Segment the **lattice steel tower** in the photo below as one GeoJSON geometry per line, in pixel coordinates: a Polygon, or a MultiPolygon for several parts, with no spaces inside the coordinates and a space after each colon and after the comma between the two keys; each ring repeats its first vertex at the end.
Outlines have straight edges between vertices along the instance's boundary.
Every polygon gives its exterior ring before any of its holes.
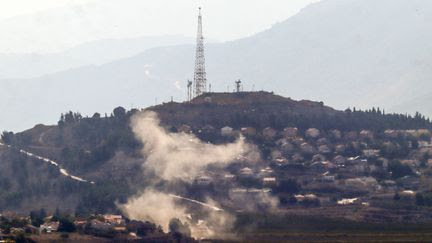
{"type": "Polygon", "coordinates": [[[194,95],[195,97],[200,95],[206,92],[207,86],[206,82],[207,83],[205,67],[204,43],[204,39],[202,31],[202,22],[201,7],[199,8],[198,23],[197,39],[196,50],[195,71],[194,72],[194,95]]]}

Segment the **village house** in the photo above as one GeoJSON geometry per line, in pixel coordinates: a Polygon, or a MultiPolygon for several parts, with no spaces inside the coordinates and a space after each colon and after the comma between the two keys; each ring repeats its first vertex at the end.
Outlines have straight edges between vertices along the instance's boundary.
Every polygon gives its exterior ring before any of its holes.
{"type": "Polygon", "coordinates": [[[290,143],[286,142],[288,143],[283,143],[280,147],[281,151],[285,154],[289,154],[295,151],[295,147],[290,143]]]}
{"type": "Polygon", "coordinates": [[[282,152],[276,149],[274,151],[273,149],[270,155],[272,159],[274,159],[282,157],[282,152]]]}
{"type": "Polygon", "coordinates": [[[374,137],[374,135],[372,131],[367,130],[363,130],[359,133],[359,137],[362,139],[373,139],[374,137]]]}
{"type": "Polygon", "coordinates": [[[240,170],[240,175],[244,177],[250,177],[254,175],[254,173],[252,169],[248,167],[245,167],[240,170]]]}
{"type": "Polygon", "coordinates": [[[204,175],[200,175],[202,176],[198,176],[195,180],[196,184],[203,186],[206,186],[212,183],[212,181],[213,181],[211,177],[204,175]]]}
{"type": "Polygon", "coordinates": [[[301,154],[298,153],[294,154],[291,158],[291,160],[295,163],[300,163],[304,161],[304,158],[301,154]]]}
{"type": "Polygon", "coordinates": [[[263,185],[266,186],[275,186],[277,182],[277,181],[275,177],[267,177],[263,178],[263,185]]]}
{"type": "Polygon", "coordinates": [[[318,129],[314,128],[308,128],[310,129],[306,130],[305,135],[308,138],[318,138],[320,135],[320,131],[318,129]]]}
{"type": "Polygon", "coordinates": [[[209,125],[205,125],[205,126],[201,128],[201,131],[204,133],[208,134],[212,134],[216,133],[216,129],[213,126],[209,125]]]}
{"type": "Polygon", "coordinates": [[[224,136],[229,137],[227,136],[232,136],[233,134],[233,128],[229,127],[230,126],[226,126],[222,128],[221,129],[221,135],[224,136]]]}
{"type": "Polygon", "coordinates": [[[324,138],[320,138],[316,141],[316,145],[318,146],[325,145],[329,145],[330,143],[328,139],[324,138]]]}
{"type": "Polygon", "coordinates": [[[329,146],[327,145],[322,145],[318,147],[319,154],[320,153],[325,154],[330,154],[332,152],[329,146]]]}
{"type": "Polygon", "coordinates": [[[334,129],[335,130],[331,130],[330,133],[330,134],[334,139],[339,140],[342,138],[342,134],[341,131],[334,129]]]}
{"type": "Polygon", "coordinates": [[[241,131],[240,129],[242,135],[249,137],[256,136],[256,132],[257,133],[255,128],[251,127],[243,127],[242,129],[241,127],[241,131]]]}
{"type": "Polygon", "coordinates": [[[356,140],[358,136],[356,131],[349,131],[351,132],[346,132],[344,136],[345,139],[348,140],[356,140]]]}
{"type": "Polygon", "coordinates": [[[335,146],[335,151],[337,154],[341,154],[345,152],[346,150],[346,146],[342,144],[335,146]]]}
{"type": "Polygon", "coordinates": [[[343,156],[339,155],[337,156],[333,159],[333,162],[338,165],[344,165],[346,162],[346,158],[343,156]]]}
{"type": "Polygon", "coordinates": [[[398,137],[399,133],[399,131],[395,130],[388,129],[384,131],[384,136],[387,138],[393,138],[393,139],[398,137]]]}
{"type": "Polygon", "coordinates": [[[292,138],[296,137],[298,133],[298,129],[295,127],[288,127],[283,130],[283,136],[286,138],[292,138]]]}
{"type": "Polygon", "coordinates": [[[314,154],[316,152],[315,148],[311,145],[307,143],[304,143],[300,145],[300,149],[303,154],[314,154]]]}
{"type": "Polygon", "coordinates": [[[412,159],[408,159],[404,160],[401,160],[400,162],[405,165],[407,165],[411,167],[418,167],[420,165],[420,161],[412,159]]]}
{"type": "Polygon", "coordinates": [[[57,232],[59,226],[59,222],[55,221],[56,222],[48,222],[41,225],[40,226],[39,228],[41,233],[43,232],[44,233],[48,233],[57,232]]]}
{"type": "Polygon", "coordinates": [[[380,154],[380,150],[370,149],[366,149],[364,150],[363,151],[363,155],[370,158],[371,157],[378,157],[380,154]]]}
{"type": "Polygon", "coordinates": [[[277,158],[272,161],[278,165],[278,166],[282,166],[287,165],[290,163],[288,159],[284,157],[279,157],[281,158],[277,158]]]}
{"type": "Polygon", "coordinates": [[[183,133],[192,133],[192,128],[188,125],[185,124],[181,125],[178,129],[177,128],[178,132],[183,133]]]}
{"type": "Polygon", "coordinates": [[[317,162],[326,161],[326,157],[324,155],[320,154],[317,154],[313,156],[312,159],[313,162],[317,162]]]}
{"type": "Polygon", "coordinates": [[[264,129],[263,129],[262,133],[264,138],[268,140],[271,140],[275,138],[277,134],[277,131],[275,129],[268,127],[264,129]]]}
{"type": "Polygon", "coordinates": [[[106,214],[104,215],[103,216],[104,220],[107,224],[108,223],[116,225],[121,225],[125,223],[125,221],[121,215],[106,214]]]}

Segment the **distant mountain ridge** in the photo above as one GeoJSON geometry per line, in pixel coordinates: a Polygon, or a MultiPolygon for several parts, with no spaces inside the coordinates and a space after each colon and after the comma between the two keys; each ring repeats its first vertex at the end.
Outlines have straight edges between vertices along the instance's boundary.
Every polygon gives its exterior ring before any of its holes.
{"type": "Polygon", "coordinates": [[[88,65],[100,65],[124,58],[130,57],[149,49],[156,47],[165,46],[187,44],[192,44],[195,39],[181,36],[155,36],[153,37],[140,37],[125,39],[106,39],[95,41],[85,43],[66,50],[62,52],[55,53],[41,54],[36,53],[32,54],[0,54],[0,79],[11,78],[32,78],[48,74],[62,71],[88,65]]]}
{"type": "MultiPolygon", "coordinates": [[[[425,0],[325,0],[307,7],[298,14],[264,32],[248,38],[220,44],[207,44],[206,49],[208,79],[214,91],[232,91],[234,80],[242,78],[245,90],[261,90],[276,91],[282,95],[300,99],[318,100],[338,109],[344,109],[351,105],[360,108],[380,107],[389,112],[413,113],[419,111],[428,116],[432,115],[432,109],[426,105],[430,96],[432,54],[424,50],[432,49],[432,33],[428,30],[432,19],[432,2],[425,0]]],[[[0,128],[20,130],[40,122],[51,123],[55,121],[59,113],[68,110],[76,110],[88,115],[95,111],[108,112],[118,105],[126,107],[143,107],[172,99],[178,101],[186,99],[186,80],[193,77],[194,45],[183,45],[150,49],[136,56],[99,66],[88,66],[28,80],[0,80],[1,91],[9,90],[0,96],[0,109],[11,115],[10,121],[0,121],[0,128]],[[22,116],[15,111],[22,111],[22,116]]]]}

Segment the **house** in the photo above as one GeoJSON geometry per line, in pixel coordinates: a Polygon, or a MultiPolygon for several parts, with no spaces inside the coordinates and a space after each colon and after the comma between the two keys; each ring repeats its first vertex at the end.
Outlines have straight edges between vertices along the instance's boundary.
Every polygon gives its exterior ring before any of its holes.
{"type": "Polygon", "coordinates": [[[204,175],[202,175],[200,176],[195,179],[196,183],[196,184],[204,186],[206,186],[212,183],[212,181],[213,181],[211,177],[204,175]]]}
{"type": "Polygon", "coordinates": [[[234,181],[235,179],[235,175],[231,174],[225,174],[223,177],[224,180],[230,182],[234,181]]]}
{"type": "Polygon", "coordinates": [[[121,215],[106,214],[104,215],[103,216],[105,222],[110,224],[119,225],[124,224],[125,221],[124,220],[121,215]]]}
{"type": "Polygon", "coordinates": [[[268,176],[269,175],[273,174],[274,171],[269,167],[267,167],[265,168],[260,170],[260,174],[268,176]]]}
{"type": "Polygon", "coordinates": [[[244,127],[242,128],[241,129],[241,134],[243,134],[245,136],[249,136],[249,137],[257,135],[255,134],[257,133],[255,128],[251,127],[244,127]]]}
{"type": "Polygon", "coordinates": [[[216,133],[216,129],[213,126],[209,125],[205,125],[205,126],[201,128],[201,131],[204,133],[208,134],[212,134],[216,133]]]}
{"type": "Polygon", "coordinates": [[[230,126],[226,126],[222,128],[221,129],[221,135],[224,136],[232,136],[233,134],[233,128],[229,127],[230,126]]]}
{"type": "Polygon", "coordinates": [[[263,185],[266,186],[275,186],[277,181],[275,177],[266,177],[264,178],[263,179],[263,185]]]}
{"type": "Polygon", "coordinates": [[[277,150],[273,150],[270,155],[272,159],[274,159],[282,157],[282,155],[281,151],[277,150]]]}
{"type": "Polygon", "coordinates": [[[342,138],[342,134],[341,131],[340,131],[336,129],[330,131],[330,135],[335,139],[338,140],[342,138]]]}
{"type": "Polygon", "coordinates": [[[338,144],[335,148],[335,152],[338,154],[341,154],[345,152],[346,150],[346,146],[342,144],[339,145],[338,144]]]}
{"type": "Polygon", "coordinates": [[[346,140],[356,140],[358,136],[356,131],[349,131],[351,132],[346,132],[344,136],[346,140]]]}
{"type": "Polygon", "coordinates": [[[431,147],[431,144],[427,141],[418,141],[418,147],[421,148],[426,148],[431,147]]]}
{"type": "Polygon", "coordinates": [[[343,156],[339,155],[337,156],[333,159],[333,162],[338,165],[344,165],[346,162],[346,158],[343,156]]]}
{"type": "Polygon", "coordinates": [[[363,155],[367,157],[376,157],[380,155],[380,150],[370,149],[367,149],[363,150],[363,155]]]}
{"type": "Polygon", "coordinates": [[[286,138],[293,138],[297,136],[298,132],[298,128],[294,127],[288,127],[283,130],[283,136],[286,138]]]}
{"type": "Polygon", "coordinates": [[[353,198],[349,199],[342,199],[337,202],[338,205],[350,205],[355,204],[359,202],[359,198],[353,198]]]}
{"type": "Polygon", "coordinates": [[[281,158],[277,158],[272,161],[277,164],[279,166],[281,166],[289,164],[289,160],[288,159],[284,157],[279,157],[281,158]]]}
{"type": "Polygon", "coordinates": [[[374,133],[372,131],[366,130],[362,130],[359,135],[360,138],[363,139],[373,139],[374,137],[374,133]]]}
{"type": "Polygon", "coordinates": [[[268,140],[270,140],[274,139],[275,136],[276,138],[277,132],[277,131],[272,128],[268,127],[264,129],[263,129],[262,133],[264,138],[268,140]]]}
{"type": "Polygon", "coordinates": [[[399,132],[395,130],[388,129],[384,131],[384,136],[387,138],[397,138],[399,134],[399,132]]]}
{"type": "Polygon", "coordinates": [[[327,140],[329,139],[323,138],[321,138],[317,140],[316,143],[318,146],[324,145],[328,145],[331,143],[327,140]]]}
{"type": "Polygon", "coordinates": [[[39,228],[40,232],[49,233],[56,232],[58,229],[60,224],[58,223],[60,222],[49,222],[42,224],[39,228]]]}
{"type": "Polygon", "coordinates": [[[288,143],[284,143],[281,145],[280,146],[281,151],[286,154],[288,153],[288,154],[293,152],[295,151],[295,147],[290,143],[286,142],[288,143]]]}
{"type": "Polygon", "coordinates": [[[322,181],[325,182],[334,182],[335,180],[335,176],[333,175],[325,175],[322,177],[322,181]]]}
{"type": "Polygon", "coordinates": [[[405,165],[407,165],[411,167],[416,167],[420,165],[420,161],[411,159],[407,159],[405,160],[401,160],[400,162],[405,165]]]}
{"type": "Polygon", "coordinates": [[[297,138],[292,139],[291,142],[299,146],[304,143],[305,143],[305,140],[304,139],[300,137],[295,137],[297,138]]]}
{"type": "Polygon", "coordinates": [[[330,154],[332,152],[329,146],[327,145],[322,145],[318,147],[319,154],[320,153],[325,154],[330,154]]]}
{"type": "Polygon", "coordinates": [[[294,196],[298,202],[302,202],[307,200],[312,201],[317,200],[318,198],[317,196],[313,194],[308,194],[304,195],[298,194],[300,195],[294,195],[294,196]]]}
{"type": "Polygon", "coordinates": [[[430,131],[427,129],[420,129],[416,131],[416,136],[419,137],[431,137],[431,131],[430,131]]]}
{"type": "Polygon", "coordinates": [[[240,171],[240,175],[243,176],[250,177],[248,176],[253,176],[254,173],[252,169],[248,167],[244,167],[246,168],[242,168],[240,171]]]}
{"type": "Polygon", "coordinates": [[[291,157],[291,160],[295,163],[299,163],[304,161],[304,157],[300,154],[297,153],[295,154],[291,157]]]}
{"type": "Polygon", "coordinates": [[[308,128],[310,129],[306,130],[305,135],[306,137],[311,138],[318,138],[320,135],[320,131],[318,129],[314,128],[308,128]]]}
{"type": "Polygon", "coordinates": [[[190,126],[185,124],[181,125],[178,129],[177,128],[178,132],[183,133],[192,133],[192,130],[190,126]]]}
{"type": "Polygon", "coordinates": [[[326,161],[326,157],[324,155],[320,154],[317,154],[313,156],[312,159],[313,162],[317,162],[326,161]]]}
{"type": "Polygon", "coordinates": [[[300,149],[302,153],[307,154],[314,154],[316,152],[315,148],[311,145],[307,143],[304,143],[300,145],[300,149]]]}

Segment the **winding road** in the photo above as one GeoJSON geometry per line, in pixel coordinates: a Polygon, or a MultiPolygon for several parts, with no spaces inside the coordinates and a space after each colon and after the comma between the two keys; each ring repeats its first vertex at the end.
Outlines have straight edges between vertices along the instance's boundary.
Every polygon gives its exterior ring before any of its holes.
{"type": "Polygon", "coordinates": [[[14,149],[20,152],[21,153],[26,155],[30,157],[44,162],[54,166],[58,168],[59,172],[64,176],[76,181],[93,184],[95,184],[95,182],[83,179],[83,178],[76,176],[71,174],[65,169],[57,162],[48,158],[33,154],[33,153],[14,147],[13,146],[4,144],[0,142],[0,146],[6,147],[10,149],[14,149]]]}

